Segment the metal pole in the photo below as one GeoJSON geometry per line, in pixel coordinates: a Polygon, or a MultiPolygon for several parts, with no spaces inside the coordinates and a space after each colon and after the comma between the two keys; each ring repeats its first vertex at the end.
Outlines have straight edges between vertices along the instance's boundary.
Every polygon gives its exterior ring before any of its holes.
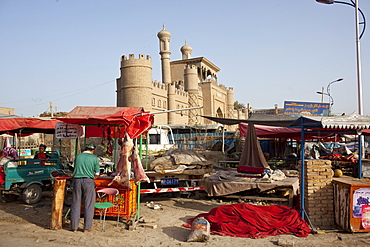
{"type": "Polygon", "coordinates": [[[364,142],[363,144],[364,139],[362,133],[360,133],[359,136],[359,151],[358,168],[358,178],[361,179],[362,179],[362,160],[363,146],[364,142]]]}
{"type": "Polygon", "coordinates": [[[363,116],[362,94],[362,90],[361,73],[361,68],[360,51],[360,47],[359,28],[359,15],[358,0],[356,0],[355,3],[356,24],[356,47],[357,67],[357,72],[358,92],[358,113],[363,116]]]}
{"type": "Polygon", "coordinates": [[[321,103],[324,103],[324,87],[322,87],[322,94],[321,103]]]}
{"type": "Polygon", "coordinates": [[[304,125],[304,121],[302,118],[301,135],[301,170],[300,193],[301,198],[300,203],[300,210],[301,218],[304,219],[305,215],[305,208],[304,203],[305,205],[305,198],[304,200],[305,194],[305,134],[304,125]]]}
{"type": "MultiPolygon", "coordinates": [[[[360,44],[359,27],[360,23],[359,22],[359,13],[358,0],[355,1],[355,5],[356,31],[356,48],[357,68],[357,72],[358,102],[358,111],[359,115],[363,115],[363,109],[362,90],[361,69],[360,48],[360,44]]],[[[360,145],[359,151],[359,155],[361,156],[360,160],[364,155],[365,148],[364,147],[364,136],[360,134],[359,139],[359,147],[360,145]]],[[[360,168],[362,168],[362,164],[358,164],[360,168]]],[[[362,179],[362,174],[359,174],[359,178],[361,177],[362,179]]],[[[363,162],[359,161],[359,163],[363,162]]],[[[358,169],[361,170],[363,169],[358,169]]]]}

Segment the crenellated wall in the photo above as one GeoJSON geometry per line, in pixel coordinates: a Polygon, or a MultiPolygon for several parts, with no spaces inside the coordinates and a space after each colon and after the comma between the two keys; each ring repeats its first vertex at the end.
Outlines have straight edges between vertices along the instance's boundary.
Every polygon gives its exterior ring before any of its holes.
{"type": "Polygon", "coordinates": [[[144,107],[144,110],[151,111],[152,80],[152,75],[151,56],[144,56],[143,54],[139,54],[138,58],[135,58],[134,54],[130,54],[128,57],[125,55],[121,57],[121,77],[117,79],[117,106],[136,107],[144,107]]]}

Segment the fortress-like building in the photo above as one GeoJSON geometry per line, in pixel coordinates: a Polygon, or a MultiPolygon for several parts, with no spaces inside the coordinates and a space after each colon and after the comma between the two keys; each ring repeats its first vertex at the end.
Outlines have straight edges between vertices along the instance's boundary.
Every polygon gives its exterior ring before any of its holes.
{"type": "Polygon", "coordinates": [[[171,33],[163,28],[158,34],[160,48],[162,76],[162,82],[153,81],[152,76],[152,61],[150,56],[145,56],[141,54],[136,58],[133,54],[122,56],[120,69],[121,75],[117,80],[117,107],[143,107],[147,111],[153,112],[164,111],[201,106],[204,108],[184,111],[175,111],[155,115],[155,124],[195,124],[212,123],[209,121],[199,116],[202,115],[219,117],[245,119],[248,118],[248,114],[242,110],[234,110],[234,95],[232,87],[227,87],[217,82],[217,74],[220,70],[217,66],[204,57],[191,58],[192,48],[186,44],[181,47],[182,59],[177,61],[170,61],[170,43],[171,33]]]}

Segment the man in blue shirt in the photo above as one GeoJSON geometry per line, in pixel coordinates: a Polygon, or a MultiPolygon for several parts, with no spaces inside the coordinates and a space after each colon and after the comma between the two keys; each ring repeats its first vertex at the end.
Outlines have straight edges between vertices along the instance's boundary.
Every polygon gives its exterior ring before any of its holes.
{"type": "Polygon", "coordinates": [[[100,167],[98,158],[94,154],[95,146],[90,144],[86,146],[86,147],[84,152],[77,155],[75,159],[74,166],[74,171],[72,175],[73,179],[72,185],[73,189],[72,197],[71,216],[71,231],[76,232],[78,228],[80,217],[80,211],[82,199],[84,204],[84,232],[92,231],[92,223],[94,215],[94,205],[96,197],[94,178],[95,178],[99,175],[100,167]]]}

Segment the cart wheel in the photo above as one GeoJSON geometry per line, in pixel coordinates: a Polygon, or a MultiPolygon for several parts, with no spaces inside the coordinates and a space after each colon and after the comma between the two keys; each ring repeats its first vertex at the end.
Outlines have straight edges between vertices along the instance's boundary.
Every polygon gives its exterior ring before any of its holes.
{"type": "Polygon", "coordinates": [[[5,202],[12,202],[18,199],[18,195],[12,194],[7,194],[1,193],[1,199],[5,202]]]}
{"type": "Polygon", "coordinates": [[[72,192],[71,190],[67,190],[65,193],[64,200],[64,205],[69,206],[73,205],[72,204],[72,192]]]}
{"type": "Polygon", "coordinates": [[[24,189],[22,193],[22,198],[25,203],[30,204],[34,204],[40,201],[42,196],[42,190],[40,186],[36,184],[33,184],[24,189]]]}

